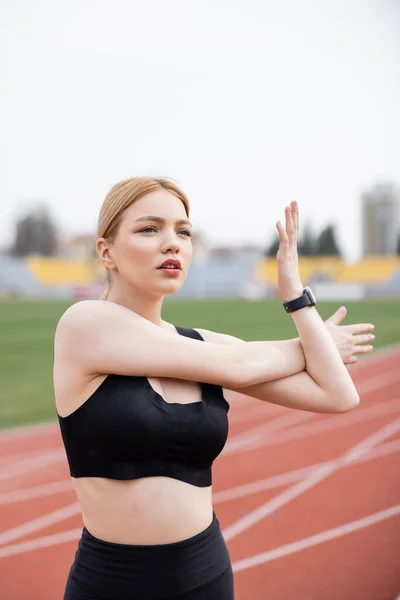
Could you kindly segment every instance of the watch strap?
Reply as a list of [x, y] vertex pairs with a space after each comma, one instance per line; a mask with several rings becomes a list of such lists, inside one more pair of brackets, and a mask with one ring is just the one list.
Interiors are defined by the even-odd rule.
[[307, 306], [314, 306], [316, 303], [311, 293], [309, 293], [306, 287], [303, 292], [302, 296], [301, 296], [290, 301], [284, 302], [283, 305], [287, 313], [291, 313], [296, 311]]

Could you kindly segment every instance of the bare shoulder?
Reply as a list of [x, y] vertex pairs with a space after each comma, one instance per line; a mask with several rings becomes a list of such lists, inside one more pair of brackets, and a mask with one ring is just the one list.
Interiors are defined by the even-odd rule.
[[204, 341], [217, 344], [231, 345], [233, 344], [244, 343], [245, 341], [232, 335], [220, 333], [205, 329], [199, 328], [194, 329], [203, 337]]
[[63, 313], [58, 322], [56, 331], [56, 335], [72, 326], [72, 327], [82, 321], [84, 318], [93, 313], [93, 308], [98, 311], [98, 304], [102, 301], [92, 300], [83, 300], [85, 301], [80, 301], [73, 304]]
[[118, 304], [102, 300], [85, 300], [77, 302], [68, 308], [63, 314], [58, 322], [55, 334], [55, 343], [56, 347], [60, 340], [66, 341], [71, 340], [76, 342], [94, 334], [105, 335], [111, 334], [114, 329], [123, 327], [128, 324], [131, 332], [139, 328], [148, 328], [151, 324], [145, 319], [131, 310]]
[[88, 359], [97, 352], [96, 348], [110, 342], [112, 337], [118, 339], [118, 333], [129, 332], [131, 337], [136, 337], [137, 330], [142, 328], [136, 324], [143, 322], [150, 325], [147, 321], [136, 313], [118, 304], [101, 300], [84, 300], [71, 305], [62, 315], [56, 327], [54, 342], [54, 354], [55, 358], [78, 366], [84, 370]]
[[136, 313], [120, 305], [102, 300], [83, 300], [73, 304], [64, 312], [59, 321], [57, 329], [63, 330], [72, 327], [78, 327], [92, 323], [105, 318], [112, 320], [120, 320], [129, 317], [135, 317], [142, 319]]

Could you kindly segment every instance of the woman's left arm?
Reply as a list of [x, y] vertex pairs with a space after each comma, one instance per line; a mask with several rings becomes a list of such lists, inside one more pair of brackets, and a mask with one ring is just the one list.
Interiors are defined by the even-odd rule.
[[[332, 406], [327, 405], [325, 399], [321, 397], [317, 388], [310, 379], [305, 371], [305, 363], [303, 350], [299, 338], [269, 342], [280, 347], [287, 357], [287, 374], [284, 378], [230, 391], [235, 391], [261, 400], [270, 402], [291, 408], [316, 412], [329, 413], [343, 412], [341, 407], [336, 404]], [[373, 339], [371, 332], [375, 327], [371, 324], [358, 324], [342, 326], [340, 324], [346, 316], [346, 307], [341, 307], [325, 322], [326, 326], [338, 349], [344, 364], [352, 364], [357, 362], [356, 354], [366, 354], [371, 352], [373, 348], [370, 343]], [[225, 344], [231, 344], [246, 343], [241, 339], [233, 336], [196, 328], [206, 342]]]

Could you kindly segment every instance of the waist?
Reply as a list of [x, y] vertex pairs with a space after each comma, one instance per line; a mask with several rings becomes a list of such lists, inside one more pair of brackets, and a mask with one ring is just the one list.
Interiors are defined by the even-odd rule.
[[[214, 538], [219, 528], [219, 522], [213, 510], [211, 521], [206, 528], [192, 536], [175, 542], [158, 544], [128, 544], [111, 542], [99, 539], [95, 536], [85, 527], [83, 529], [79, 547], [99, 552], [104, 556], [118, 556], [122, 559], [135, 560], [135, 564], [138, 565], [143, 557], [161, 557], [167, 552], [170, 556], [174, 554], [184, 555], [189, 549], [198, 546], [199, 542], [206, 542]], [[146, 561], [146, 565], [141, 565], [140, 568], [144, 567], [149, 564]]]
[[174, 479], [161, 477], [151, 477], [130, 481], [122, 481], [97, 478], [88, 478], [72, 479], [82, 509], [84, 524], [92, 534], [102, 540], [125, 544], [159, 544], [170, 543], [189, 537], [206, 528], [210, 522], [212, 514], [212, 487], [201, 488]]

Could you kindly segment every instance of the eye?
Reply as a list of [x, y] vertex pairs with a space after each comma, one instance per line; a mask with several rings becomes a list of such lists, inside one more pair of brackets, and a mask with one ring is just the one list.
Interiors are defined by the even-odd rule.
[[[191, 237], [192, 235], [191, 231], [184, 229], [183, 230], [179, 230], [177, 233], [181, 235], [182, 234], [187, 237]], [[149, 226], [147, 227], [142, 229], [138, 232], [153, 232], [158, 230], [153, 226]]]
[[147, 227], [139, 231], [141, 232], [156, 231], [156, 228], [152, 226], [148, 226], [150, 227]]

